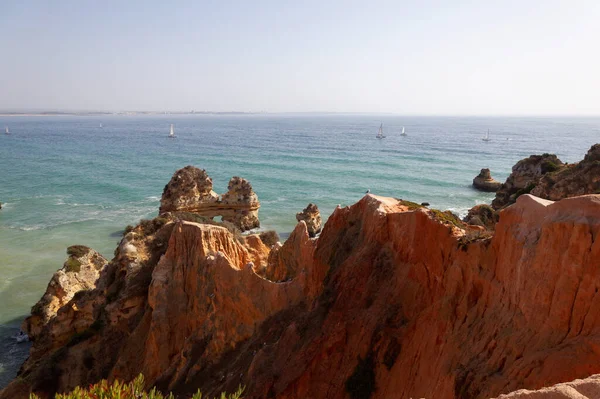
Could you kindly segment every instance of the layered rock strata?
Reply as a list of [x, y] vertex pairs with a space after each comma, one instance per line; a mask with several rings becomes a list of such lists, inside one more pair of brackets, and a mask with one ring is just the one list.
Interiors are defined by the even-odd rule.
[[169, 183], [165, 187], [162, 195], [159, 213], [174, 212], [189, 212], [211, 218], [221, 216], [223, 221], [231, 222], [243, 232], [261, 226], [257, 215], [260, 205], [258, 198], [251, 185], [247, 180], [239, 177], [232, 177], [228, 186], [228, 192], [220, 196], [214, 192], [212, 180], [205, 171], [192, 166], [187, 166], [175, 172]]
[[404, 201], [368, 195], [353, 206], [335, 209], [317, 240], [310, 239], [305, 222], [300, 222], [290, 238], [265, 265], [255, 265], [266, 257], [251, 256], [248, 240], [219, 225], [195, 223], [179, 219], [156, 220], [147, 228], [139, 226], [127, 234], [93, 290], [72, 299], [56, 313], [71, 313], [79, 310], [91, 324], [84, 330], [73, 324], [74, 317], [50, 320], [44, 331], [72, 331], [66, 344], [47, 344], [42, 331], [17, 379], [0, 394], [0, 399], [25, 397], [32, 390], [45, 396], [104, 378], [130, 379], [143, 372], [149, 385], [172, 390], [183, 399], [199, 388], [209, 397], [245, 385], [245, 398], [489, 398], [520, 389], [535, 389], [600, 373], [600, 317], [600, 271], [597, 266], [600, 249], [600, 196], [590, 195], [553, 202], [522, 194], [514, 205], [502, 210], [493, 237], [478, 235], [453, 216]]
[[296, 219], [298, 222], [303, 221], [306, 223], [307, 229], [310, 237], [314, 237], [321, 232], [322, 226], [322, 221], [321, 217], [320, 212], [316, 204], [310, 203], [303, 211], [296, 214]]
[[502, 183], [492, 178], [491, 176], [490, 169], [485, 168], [480, 171], [479, 175], [474, 178], [472, 183], [475, 188], [481, 191], [492, 192], [496, 192], [502, 185]]

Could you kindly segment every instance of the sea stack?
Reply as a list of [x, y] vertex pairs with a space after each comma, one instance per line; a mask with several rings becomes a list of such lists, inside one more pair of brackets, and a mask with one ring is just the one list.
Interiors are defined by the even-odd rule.
[[303, 221], [306, 223], [308, 232], [311, 238], [316, 236], [317, 234], [321, 232], [322, 218], [321, 220], [320, 212], [316, 204], [310, 203], [303, 211], [296, 214], [296, 218], [298, 222]]
[[249, 181], [240, 177], [232, 177], [228, 186], [228, 192], [220, 196], [214, 192], [212, 180], [204, 170], [193, 166], [187, 166], [176, 171], [163, 191], [159, 213], [164, 214], [168, 212], [189, 212], [210, 218], [221, 216], [223, 221], [230, 222], [243, 232], [260, 226], [258, 211], [260, 207], [260, 202]]
[[480, 170], [480, 174], [473, 179], [473, 187], [481, 191], [490, 192], [494, 192], [498, 191], [502, 184], [491, 177], [490, 169], [485, 168]]

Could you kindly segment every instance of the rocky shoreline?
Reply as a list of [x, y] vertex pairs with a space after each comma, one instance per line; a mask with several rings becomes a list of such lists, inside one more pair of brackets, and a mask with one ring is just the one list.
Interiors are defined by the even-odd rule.
[[[217, 196], [205, 171], [189, 166], [176, 172], [165, 188], [158, 218], [129, 227], [110, 261], [85, 246], [70, 247], [67, 262], [52, 278], [47, 290], [22, 326], [34, 341], [31, 352], [15, 380], [0, 393], [0, 398], [26, 398], [32, 391], [44, 398], [104, 379], [130, 380], [143, 373], [146, 383], [185, 398], [199, 388], [210, 397], [245, 385], [245, 398], [488, 398], [511, 393], [508, 397], [530, 397], [519, 389], [536, 389], [587, 377], [591, 381], [551, 391], [600, 386], [593, 374], [600, 373], [600, 355], [595, 349], [600, 338], [600, 322], [594, 311], [600, 307], [600, 272], [596, 267], [600, 246], [595, 238], [600, 231], [600, 195], [582, 195], [600, 193], [600, 145], [594, 145], [580, 164], [567, 165], [547, 154], [520, 160], [490, 206], [475, 206], [463, 222], [453, 215], [406, 201], [368, 194], [351, 207], [337, 208], [322, 227], [317, 205], [311, 204], [297, 215], [298, 225], [283, 245], [274, 233], [240, 234], [257, 226], [260, 203], [248, 180], [232, 177], [227, 194]], [[535, 398], [555, 398], [542, 392]]]

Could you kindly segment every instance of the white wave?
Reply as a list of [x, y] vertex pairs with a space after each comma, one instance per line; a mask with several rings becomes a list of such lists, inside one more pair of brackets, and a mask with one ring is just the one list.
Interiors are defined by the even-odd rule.
[[448, 208], [448, 210], [455, 214], [457, 214], [461, 219], [465, 217], [467, 214], [470, 208], [462, 207], [452, 207]]

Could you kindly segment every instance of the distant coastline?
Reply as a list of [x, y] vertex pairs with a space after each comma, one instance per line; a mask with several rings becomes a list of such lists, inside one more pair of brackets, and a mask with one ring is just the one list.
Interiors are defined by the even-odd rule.
[[267, 112], [253, 112], [231, 111], [218, 112], [202, 111], [198, 112], [194, 111], [181, 112], [155, 111], [125, 111], [115, 112], [93, 111], [60, 111], [22, 112], [16, 111], [14, 112], [0, 111], [0, 116], [25, 116], [29, 117], [36, 116], [109, 116], [116, 115], [120, 116], [124, 115], [128, 116], [145, 115], [249, 115], [264, 114]]

